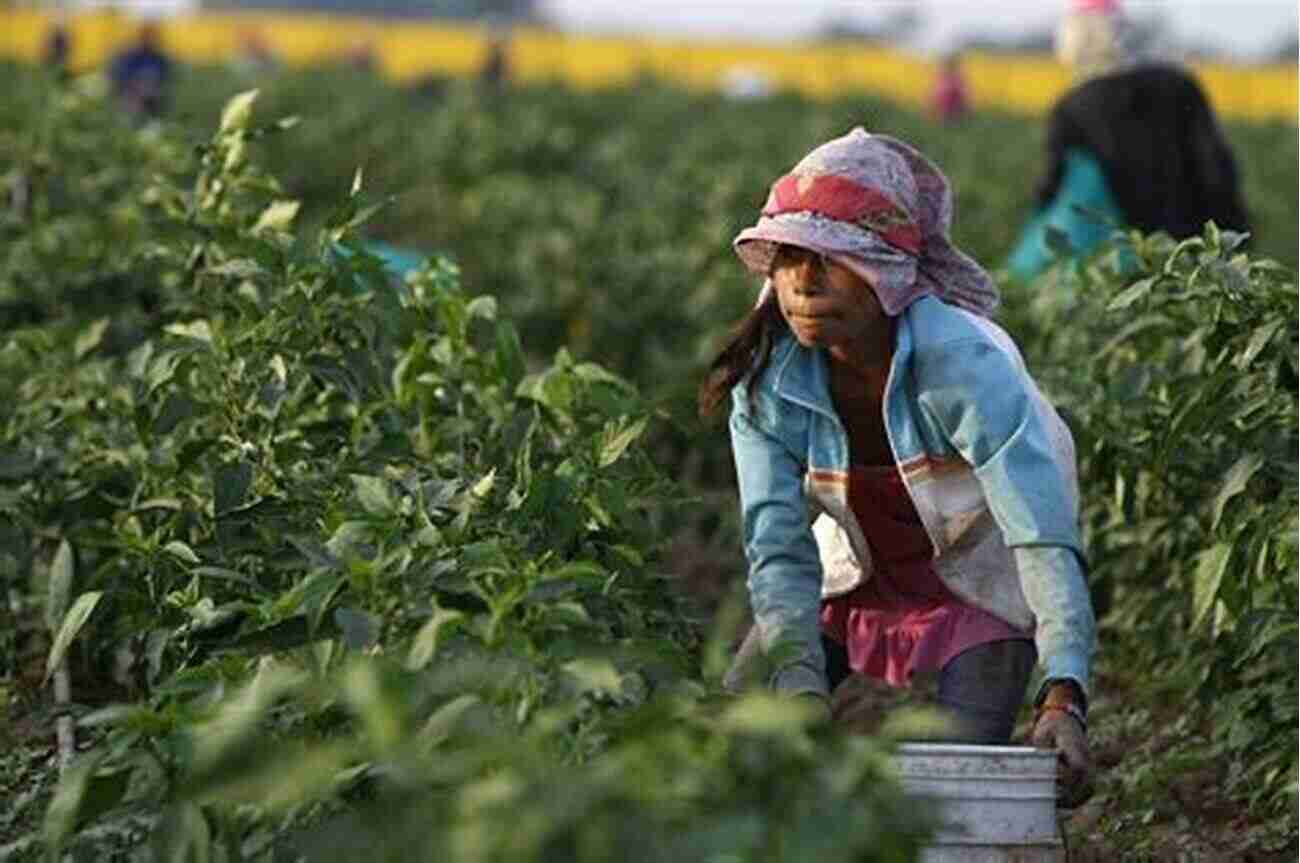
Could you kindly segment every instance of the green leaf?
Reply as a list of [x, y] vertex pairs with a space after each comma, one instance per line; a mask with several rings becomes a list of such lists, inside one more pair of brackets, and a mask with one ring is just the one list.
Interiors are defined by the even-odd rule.
[[198, 319], [187, 323], [178, 322], [167, 325], [164, 330], [170, 334], [211, 344], [212, 335], [209, 323], [203, 319]]
[[95, 321], [85, 328], [77, 337], [75, 343], [75, 356], [78, 361], [82, 359], [99, 345], [110, 323], [110, 318], [102, 318]]
[[20, 480], [35, 475], [38, 471], [40, 463], [37, 455], [30, 450], [8, 449], [0, 449], [0, 480]]
[[1249, 293], [1250, 287], [1248, 276], [1239, 268], [1229, 263], [1216, 260], [1207, 265], [1211, 273], [1222, 287], [1231, 293], [1240, 296]]
[[562, 666], [564, 671], [572, 678], [582, 692], [600, 692], [616, 696], [622, 689], [622, 676], [610, 661], [603, 659], [584, 657], [569, 662]]
[[588, 560], [580, 560], [567, 562], [552, 570], [546, 572], [544, 576], [545, 580], [588, 581], [603, 582], [608, 576], [608, 571], [596, 563]]
[[145, 341], [129, 353], [127, 357], [127, 370], [131, 377], [139, 379], [145, 377], [153, 352], [154, 346], [152, 341]]
[[573, 366], [573, 372], [578, 378], [589, 383], [607, 384], [630, 392], [635, 390], [634, 385], [624, 378], [610, 371], [603, 366], [595, 363], [585, 362]]
[[266, 270], [254, 260], [249, 258], [236, 258], [208, 268], [204, 271], [208, 274], [224, 278], [241, 279], [250, 279], [264, 274]]
[[177, 392], [172, 392], [167, 398], [155, 419], [152, 430], [155, 435], [166, 435], [173, 431], [177, 425], [195, 414], [196, 405], [194, 401], [187, 396]]
[[1107, 311], [1116, 311], [1125, 309], [1149, 293], [1157, 281], [1159, 277], [1149, 277], [1137, 281], [1119, 293], [1107, 305]]
[[49, 588], [46, 612], [46, 622], [48, 630], [53, 633], [65, 617], [70, 599], [75, 570], [75, 556], [71, 544], [65, 539], [61, 541], [51, 566], [49, 576]]
[[150, 396], [160, 387], [172, 380], [180, 363], [185, 359], [186, 353], [180, 350], [171, 350], [155, 356], [150, 361], [144, 376], [147, 385], [146, 394]]
[[1234, 359], [1233, 364], [1238, 370], [1245, 370], [1264, 349], [1280, 329], [1285, 325], [1286, 321], [1279, 317], [1255, 329], [1245, 349]]
[[1250, 479], [1264, 463], [1263, 458], [1253, 453], [1249, 453], [1239, 458], [1226, 473], [1224, 480], [1213, 500], [1211, 530], [1217, 529], [1227, 503], [1230, 499], [1244, 491]]
[[220, 133], [227, 133], [247, 128], [251, 115], [253, 105], [260, 93], [256, 88], [238, 94], [228, 100], [223, 109], [219, 129]]
[[487, 496], [491, 491], [495, 483], [496, 477], [496, 468], [494, 467], [471, 487], [470, 492], [473, 497], [481, 499]]
[[150, 834], [151, 854], [148, 859], [157, 863], [208, 863], [211, 847], [211, 831], [201, 810], [196, 804], [185, 802], [168, 807]]
[[496, 328], [496, 343], [495, 356], [498, 376], [502, 379], [503, 391], [512, 393], [527, 372], [521, 341], [516, 327], [507, 321], [498, 321]]
[[74, 760], [62, 777], [46, 810], [43, 833], [47, 848], [57, 851], [76, 828], [94, 773], [109, 754], [107, 750], [99, 749], [82, 755]]
[[796, 699], [767, 694], [751, 694], [737, 701], [727, 708], [717, 720], [719, 727], [731, 732], [769, 736], [778, 736], [793, 732], [808, 724], [817, 715], [813, 699]]
[[348, 665], [341, 677], [340, 690], [347, 705], [363, 724], [368, 744], [381, 753], [391, 753], [404, 737], [404, 712], [400, 704], [400, 694], [391, 675], [384, 674], [382, 666], [372, 661], [354, 661]]
[[253, 228], [254, 232], [268, 231], [281, 232], [288, 232], [301, 206], [300, 202], [295, 200], [278, 200], [272, 202], [263, 210]]
[[444, 629], [461, 625], [466, 616], [460, 611], [442, 608], [434, 601], [432, 615], [413, 639], [405, 665], [409, 670], [416, 671], [424, 668], [435, 655], [440, 643], [445, 636]]
[[350, 478], [352, 482], [358, 499], [365, 511], [371, 515], [379, 517], [390, 517], [396, 512], [397, 507], [392, 495], [387, 481], [381, 477], [357, 474], [351, 474]]
[[188, 544], [179, 540], [174, 540], [169, 542], [164, 546], [164, 550], [186, 563], [193, 565], [198, 565], [203, 562]]
[[121, 726], [142, 725], [151, 720], [156, 720], [156, 714], [147, 707], [137, 704], [112, 704], [92, 711], [80, 717], [77, 721], [78, 727]]
[[1232, 253], [1251, 236], [1248, 232], [1239, 232], [1228, 230], [1220, 230], [1220, 240], [1222, 248], [1222, 254], [1226, 256]]
[[372, 616], [358, 610], [349, 608], [336, 608], [333, 615], [335, 622], [338, 626], [344, 643], [351, 649], [360, 651], [369, 648], [377, 641], [379, 632], [379, 625]]
[[1194, 576], [1192, 628], [1199, 626], [1209, 612], [1214, 606], [1225, 571], [1232, 555], [1232, 545], [1228, 543], [1219, 543], [1197, 555], [1197, 565]]
[[132, 771], [128, 768], [92, 776], [84, 793], [77, 819], [77, 825], [88, 824], [101, 815], [114, 809], [122, 802], [130, 785]]
[[[242, 752], [229, 752], [224, 762], [213, 766], [201, 786], [196, 783], [192, 798], [202, 803], [220, 807], [255, 806], [259, 812], [283, 813], [328, 793], [334, 789], [336, 777], [356, 759], [355, 746], [347, 741], [331, 742], [309, 745], [296, 741], [274, 744], [269, 741], [250, 742]], [[184, 858], [186, 863], [195, 858]]]
[[244, 460], [221, 465], [213, 475], [214, 516], [221, 517], [243, 504], [254, 479], [254, 467]]
[[46, 682], [61, 664], [71, 644], [91, 615], [102, 595], [102, 591], [94, 591], [81, 594], [65, 615], [48, 656], [45, 677]]
[[290, 650], [317, 641], [333, 637], [333, 627], [331, 621], [325, 621], [330, 626], [322, 626], [313, 634], [307, 615], [297, 615], [271, 625], [239, 636], [224, 644], [230, 649], [248, 650], [258, 654]]
[[211, 578], [242, 584], [259, 591], [263, 589], [253, 577], [233, 570], [214, 566], [199, 566], [192, 569], [192, 574], [200, 577]]
[[467, 713], [472, 709], [482, 703], [482, 699], [477, 695], [470, 693], [460, 695], [439, 707], [428, 719], [418, 733], [417, 738], [422, 750], [427, 752], [451, 737]]
[[482, 295], [476, 297], [467, 304], [465, 311], [468, 319], [479, 318], [491, 321], [497, 318], [497, 302], [495, 297], [490, 295]]
[[643, 434], [648, 421], [643, 417], [609, 436], [602, 444], [600, 450], [598, 458], [598, 467], [603, 468], [608, 467], [620, 459], [631, 444]]

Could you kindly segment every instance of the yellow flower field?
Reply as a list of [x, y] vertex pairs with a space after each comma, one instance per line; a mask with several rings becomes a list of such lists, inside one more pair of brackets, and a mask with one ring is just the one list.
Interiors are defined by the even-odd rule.
[[[778, 87], [795, 89], [817, 98], [850, 90], [870, 91], [920, 105], [931, 85], [935, 66], [925, 58], [900, 52], [840, 43], [802, 43], [788, 46], [576, 36], [535, 29], [515, 31], [509, 53], [515, 75], [522, 81], [561, 80], [578, 87], [613, 86], [649, 72], [692, 87], [714, 88], [733, 74], [748, 74]], [[189, 62], [216, 63], [236, 58], [242, 44], [253, 35], [282, 61], [297, 65], [331, 61], [359, 51], [371, 51], [383, 72], [399, 82], [427, 75], [471, 73], [484, 60], [485, 32], [475, 28], [333, 16], [251, 13], [198, 15], [161, 21], [164, 48]], [[1029, 114], [1043, 113], [1069, 84], [1069, 72], [1049, 58], [969, 54], [963, 62], [975, 105]], [[1203, 64], [1193, 66], [1218, 111], [1227, 118], [1297, 122], [1297, 68], [1290, 65], [1256, 67]], [[94, 68], [130, 39], [137, 25], [131, 18], [110, 12], [79, 15], [69, 21], [73, 33], [72, 66], [80, 71]], [[38, 59], [51, 18], [33, 10], [0, 11], [0, 55], [31, 61]]]

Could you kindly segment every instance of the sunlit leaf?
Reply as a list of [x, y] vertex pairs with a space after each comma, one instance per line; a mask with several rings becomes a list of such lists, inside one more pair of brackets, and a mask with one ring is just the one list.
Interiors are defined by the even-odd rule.
[[367, 513], [380, 517], [387, 517], [393, 515], [396, 510], [396, 503], [393, 498], [387, 481], [381, 477], [356, 474], [351, 474], [350, 478], [355, 492], [360, 503]]
[[418, 739], [421, 746], [426, 752], [451, 737], [462, 720], [471, 710], [483, 702], [479, 696], [471, 693], [461, 695], [442, 705], [430, 716], [418, 733]]
[[465, 615], [460, 611], [441, 608], [435, 601], [431, 616], [417, 633], [411, 644], [406, 661], [406, 667], [413, 671], [422, 669], [431, 661], [436, 654], [441, 641], [447, 637], [453, 627], [461, 624], [465, 619]]
[[80, 595], [67, 612], [60, 626], [47, 658], [45, 677], [46, 682], [63, 661], [67, 651], [93, 612], [102, 595], [102, 591], [91, 591]]
[[71, 545], [65, 538], [60, 543], [50, 567], [48, 595], [46, 610], [46, 622], [48, 630], [53, 633], [65, 618], [71, 595], [75, 572], [75, 556]]
[[263, 210], [253, 228], [254, 232], [263, 231], [288, 232], [302, 204], [296, 200], [278, 200], [271, 203]]
[[391, 751], [404, 737], [404, 713], [397, 699], [397, 692], [389, 686], [378, 664], [371, 661], [355, 661], [348, 665], [341, 678], [341, 692], [348, 706], [364, 725], [368, 741], [373, 750], [380, 753]]
[[473, 496], [477, 498], [484, 498], [490, 493], [495, 483], [496, 477], [496, 469], [494, 467], [471, 487], [470, 491]]
[[213, 338], [208, 320], [198, 319], [187, 323], [173, 323], [166, 326], [164, 330], [170, 334], [203, 342], [210, 343]]
[[194, 565], [201, 564], [201, 560], [198, 556], [188, 544], [179, 540], [174, 540], [169, 542], [164, 546], [164, 550], [186, 563]]
[[236, 279], [250, 279], [263, 275], [265, 271], [262, 266], [252, 259], [246, 258], [239, 258], [229, 260], [217, 265], [207, 268], [205, 272], [214, 276]]
[[1107, 311], [1119, 311], [1127, 308], [1148, 295], [1158, 280], [1158, 277], [1148, 277], [1135, 282], [1116, 295], [1107, 305]]
[[1197, 561], [1193, 583], [1193, 603], [1192, 626], [1196, 627], [1200, 625], [1213, 607], [1218, 597], [1220, 588], [1232, 554], [1232, 546], [1227, 543], [1218, 543], [1196, 556]]
[[227, 101], [222, 112], [219, 130], [222, 134], [245, 129], [251, 117], [253, 105], [257, 98], [259, 93], [258, 89], [250, 89], [236, 95]]
[[76, 338], [74, 350], [76, 359], [80, 360], [97, 347], [101, 343], [102, 339], [110, 324], [110, 318], [102, 318], [93, 322], [80, 332]]
[[570, 661], [563, 666], [563, 670], [573, 679], [580, 691], [587, 692], [591, 691], [617, 695], [622, 689], [622, 676], [610, 661], [603, 659], [585, 657]]
[[480, 295], [469, 302], [466, 307], [466, 315], [470, 318], [480, 318], [491, 321], [497, 318], [497, 305], [496, 298], [490, 295]]
[[1265, 348], [1274, 337], [1286, 324], [1285, 320], [1279, 318], [1268, 322], [1254, 330], [1246, 347], [1234, 361], [1234, 367], [1243, 370], [1247, 368]]
[[766, 735], [777, 735], [790, 733], [806, 726], [822, 712], [812, 698], [804, 699], [768, 695], [752, 694], [740, 699], [731, 704], [718, 718], [719, 727], [738, 733]]
[[1248, 453], [1239, 458], [1228, 470], [1221, 485], [1212, 502], [1212, 511], [1211, 530], [1217, 528], [1226, 506], [1231, 499], [1245, 490], [1250, 480], [1263, 464], [1264, 460], [1258, 454]]
[[598, 458], [598, 467], [604, 468], [613, 464], [621, 458], [631, 444], [644, 433], [647, 422], [644, 417], [621, 428], [607, 438], [602, 444]]

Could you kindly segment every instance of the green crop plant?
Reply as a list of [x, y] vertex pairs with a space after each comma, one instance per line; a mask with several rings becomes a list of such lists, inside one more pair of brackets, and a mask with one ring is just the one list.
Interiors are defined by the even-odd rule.
[[[185, 143], [182, 130], [166, 125], [134, 129], [119, 123], [94, 94], [45, 87], [68, 102], [43, 141], [62, 140], [62, 123], [114, 141], [45, 176], [78, 193], [62, 210], [126, 211], [143, 230], [119, 237], [108, 256], [155, 296], [151, 305], [48, 303], [40, 319], [6, 329], [0, 351], [7, 401], [0, 426], [0, 560], [12, 621], [40, 619], [48, 630], [42, 678], [68, 671], [70, 694], [44, 714], [72, 730], [58, 786], [43, 775], [5, 816], [4, 853], [16, 859], [272, 859], [499, 860], [914, 859], [927, 827], [890, 778], [885, 746], [816, 729], [798, 705], [717, 693], [719, 650], [661, 566], [665, 515], [683, 496], [654, 463], [643, 438], [662, 419], [627, 380], [564, 349], [538, 362], [490, 295], [467, 295], [454, 264], [439, 256], [398, 280], [354, 236], [375, 210], [358, 172], [312, 231], [298, 227], [300, 205], [254, 159], [258, 142], [291, 132], [293, 121], [254, 122], [251, 90], [226, 102], [215, 134]], [[74, 283], [83, 261], [51, 258], [23, 278], [46, 272], [51, 295]], [[83, 181], [136, 149], [137, 180], [101, 186]], [[6, 227], [21, 243], [56, 226], [27, 212]]]

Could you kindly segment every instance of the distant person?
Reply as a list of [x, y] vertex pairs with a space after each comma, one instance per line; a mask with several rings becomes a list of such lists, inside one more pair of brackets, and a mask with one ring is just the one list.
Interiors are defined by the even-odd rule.
[[969, 95], [967, 86], [961, 70], [960, 58], [955, 54], [949, 54], [943, 58], [930, 97], [930, 110], [933, 117], [941, 123], [954, 122], [964, 117], [969, 111]]
[[511, 73], [509, 53], [510, 41], [510, 31], [503, 25], [495, 24], [489, 28], [487, 38], [487, 52], [479, 73], [480, 82], [495, 90], [503, 89], [509, 82]]
[[378, 69], [378, 61], [374, 44], [367, 38], [358, 38], [353, 40], [344, 53], [343, 59], [346, 66], [355, 71], [372, 74]]
[[45, 67], [60, 77], [67, 77], [72, 37], [66, 22], [59, 20], [54, 23], [46, 35], [42, 51], [42, 62]]
[[254, 77], [277, 68], [278, 62], [274, 53], [258, 30], [246, 30], [241, 33], [238, 48], [232, 66], [236, 72], [246, 77]]
[[1047, 241], [1048, 227], [1061, 231], [1074, 255], [1086, 256], [1108, 238], [1116, 227], [1167, 232], [1178, 239], [1198, 234], [1209, 219], [1225, 229], [1247, 232], [1250, 224], [1240, 194], [1236, 164], [1206, 96], [1194, 78], [1172, 63], [1142, 62], [1126, 56], [1122, 41], [1123, 22], [1116, 0], [1076, 0], [1057, 33], [1057, 57], [1075, 72], [1075, 85], [1055, 104], [1048, 121], [1045, 171], [1035, 192], [1036, 206], [1008, 260], [1007, 270], [1020, 279], [1031, 279], [1055, 262]]
[[109, 76], [115, 97], [127, 112], [137, 119], [150, 119], [160, 117], [166, 108], [167, 92], [172, 74], [172, 61], [160, 48], [159, 32], [156, 24], [148, 21], [139, 28], [135, 42], [131, 46], [114, 57], [109, 68]]

